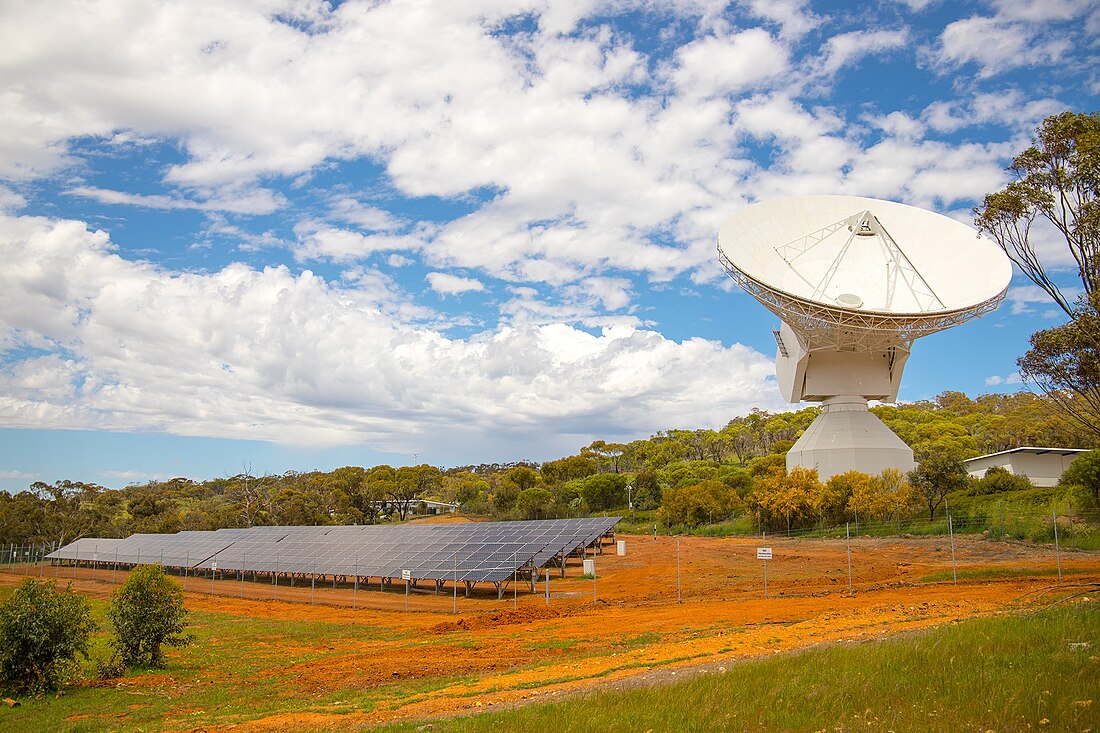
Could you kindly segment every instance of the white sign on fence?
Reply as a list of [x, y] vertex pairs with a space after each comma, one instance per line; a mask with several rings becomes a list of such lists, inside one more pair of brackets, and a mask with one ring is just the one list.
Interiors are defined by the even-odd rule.
[[757, 560], [772, 560], [772, 548], [768, 547], [762, 548], [757, 548]]
[[403, 569], [401, 574], [402, 580], [408, 581], [411, 580], [411, 570]]

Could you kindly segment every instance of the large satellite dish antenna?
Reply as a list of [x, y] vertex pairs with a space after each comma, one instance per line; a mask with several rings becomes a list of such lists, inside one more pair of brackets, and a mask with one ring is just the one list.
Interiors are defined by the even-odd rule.
[[915, 339], [975, 319], [995, 309], [1005, 295], [1011, 276], [1011, 263], [1001, 250], [967, 225], [929, 211], [889, 201], [847, 196], [798, 196], [749, 205], [721, 226], [718, 245], [719, 260], [734, 281], [782, 320], [774, 334], [777, 342], [776, 373], [783, 396], [792, 403], [806, 400], [823, 402], [823, 410], [787, 455], [787, 470], [797, 466], [817, 469], [822, 480], [850, 469], [875, 474], [888, 467], [906, 471], [914, 466], [912, 450], [867, 409], [867, 400], [896, 401], [902, 371]]

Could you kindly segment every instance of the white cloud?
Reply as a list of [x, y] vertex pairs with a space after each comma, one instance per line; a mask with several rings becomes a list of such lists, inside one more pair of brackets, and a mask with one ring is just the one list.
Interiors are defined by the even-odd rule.
[[211, 193], [211, 197], [205, 201], [194, 201], [171, 195], [134, 194], [86, 186], [78, 186], [66, 192], [70, 195], [93, 199], [102, 203], [117, 205], [129, 205], [147, 208], [169, 210], [192, 210], [260, 215], [271, 213], [285, 206], [285, 198], [282, 194], [265, 189], [253, 187], [228, 187]]
[[423, 248], [434, 229], [429, 225], [418, 225], [409, 233], [388, 233], [366, 234], [333, 226], [320, 222], [307, 220], [298, 223], [294, 229], [297, 240], [292, 247], [295, 256], [299, 261], [328, 260], [338, 262], [350, 262], [363, 259], [377, 253], [396, 250], [415, 251]]
[[820, 25], [821, 19], [807, 8], [808, 0], [749, 0], [748, 5], [755, 14], [780, 25], [782, 34], [796, 39]]
[[993, 4], [999, 16], [1019, 20], [1034, 22], [1059, 21], [1071, 20], [1096, 9], [1095, 3], [1091, 0], [1044, 0], [1040, 3], [1033, 0], [993, 0]]
[[430, 272], [426, 277], [432, 290], [443, 295], [460, 294], [475, 291], [484, 291], [485, 287], [481, 282], [474, 278], [463, 277], [441, 272]]
[[985, 382], [986, 386], [1002, 386], [1023, 384], [1022, 378], [1018, 372], [1004, 376], [994, 375], [986, 377]]
[[751, 29], [726, 37], [706, 37], [681, 47], [677, 54], [678, 66], [671, 74], [671, 81], [682, 94], [694, 97], [707, 97], [727, 94], [753, 88], [783, 73], [789, 66], [788, 51], [764, 30]]
[[[1013, 316], [1035, 312], [1034, 306], [1044, 308], [1053, 304], [1051, 297], [1042, 289], [1035, 285], [1021, 285], [1010, 287], [1005, 297], [1011, 305], [1010, 311]], [[1064, 295], [1071, 303], [1084, 291], [1080, 288], [1066, 287], [1061, 289]], [[1064, 312], [1059, 309], [1043, 311], [1043, 317], [1065, 317]]]
[[[276, 233], [240, 235], [244, 249], [289, 245], [298, 261], [360, 262], [371, 257], [417, 258], [433, 270], [470, 270], [508, 281], [563, 285], [624, 271], [661, 281], [686, 272], [705, 280], [716, 276], [711, 240], [719, 221], [748, 199], [799, 192], [847, 191], [872, 195], [912, 195], [920, 201], [955, 200], [1001, 182], [1002, 151], [968, 148], [958, 165], [974, 165], [974, 176], [958, 178], [958, 166], [928, 161], [922, 135], [1005, 118], [1026, 127], [1051, 106], [1030, 101], [950, 103], [921, 117], [897, 110], [812, 106], [797, 96], [808, 67], [790, 57], [797, 38], [821, 27], [822, 58], [814, 62], [836, 76], [869, 54], [900, 53], [913, 41], [910, 28], [862, 29], [813, 15], [806, 2], [710, 2], [641, 4], [697, 36], [666, 54], [646, 56], [628, 32], [603, 23], [567, 37], [557, 32], [599, 15], [604, 6], [532, 0], [516, 3], [346, 4], [315, 7], [305, 29], [277, 21], [274, 11], [214, 2], [135, 4], [128, 13], [106, 13], [61, 0], [48, 13], [33, 4], [0, 9], [0, 61], [6, 70], [0, 118], [7, 135], [0, 143], [0, 169], [18, 175], [47, 174], [73, 159], [72, 140], [108, 140], [112, 149], [148, 148], [152, 141], [175, 144], [180, 153], [163, 166], [162, 195], [136, 194], [85, 184], [72, 191], [106, 203], [245, 215], [266, 214], [295, 205], [275, 189], [282, 176], [302, 187], [344, 164], [371, 163], [384, 173], [361, 190], [342, 183], [321, 195], [323, 209], [296, 213], [295, 242], [283, 244]], [[437, 196], [469, 202], [469, 213], [433, 224], [413, 222], [383, 201]], [[902, 157], [887, 162], [878, 150], [861, 150], [859, 119], [878, 126]], [[529, 12], [539, 31], [498, 35], [502, 22]], [[745, 150], [753, 140], [776, 144], [774, 160], [760, 160]], [[779, 36], [746, 25], [745, 11], [779, 24]], [[119, 38], [150, 39], [142, 43], [110, 42]]]
[[[136, 0], [124, 7], [60, 1], [0, 5], [0, 177], [31, 183], [0, 189], [0, 211], [55, 212], [36, 191], [67, 190], [83, 197], [81, 209], [101, 203], [205, 214], [192, 245], [208, 258], [182, 273], [118, 257], [106, 233], [85, 231], [84, 223], [21, 217], [5, 220], [2, 246], [18, 253], [0, 279], [0, 349], [34, 345], [49, 357], [0, 362], [0, 423], [179, 431], [319, 442], [418, 440], [468, 412], [477, 436], [502, 439], [494, 421], [551, 422], [560, 433], [682, 424], [776, 399], [763, 385], [770, 368], [758, 354], [705, 341], [676, 342], [649, 331], [635, 293], [681, 275], [729, 289], [714, 258], [714, 234], [723, 219], [749, 200], [800, 193], [854, 193], [961, 211], [1006, 181], [1003, 166], [1043, 116], [1063, 106], [1041, 81], [989, 82], [999, 71], [1070, 57], [1064, 42], [1045, 26], [1085, 12], [1077, 1], [996, 3], [996, 16], [932, 27], [955, 8], [881, 25], [878, 12], [815, 16], [805, 0], [567, 2], [303, 3], [275, 0], [250, 5], [201, 0], [183, 4]], [[340, 272], [338, 281], [281, 267], [227, 266], [209, 273], [226, 241], [277, 262], [290, 250], [297, 263]], [[976, 67], [981, 79], [956, 81], [954, 96], [935, 99], [945, 85], [917, 66], [914, 49], [932, 43], [936, 71]], [[880, 58], [897, 66], [904, 89], [862, 89], [867, 67]], [[682, 371], [694, 358], [723, 374], [745, 374], [734, 395], [708, 376]], [[416, 303], [424, 271], [434, 292], [486, 292], [485, 297]], [[638, 11], [664, 26], [653, 37], [631, 37], [645, 24], [615, 23], [613, 16]], [[1056, 239], [1037, 228], [1037, 246], [1066, 265]], [[441, 313], [465, 301], [498, 306], [497, 312]], [[108, 175], [108, 156], [133, 166], [126, 179]], [[485, 380], [482, 367], [513, 380], [504, 387]], [[467, 339], [446, 338], [449, 324], [466, 325]], [[709, 391], [724, 395], [712, 406], [696, 396]]]
[[151, 474], [139, 471], [129, 470], [105, 470], [100, 472], [102, 476], [123, 480], [132, 483], [145, 483], [152, 480], [162, 480], [169, 477], [168, 474], [158, 473]]
[[36, 479], [41, 476], [38, 474], [25, 472], [17, 470], [0, 470], [0, 479], [14, 480], [31, 479]]
[[12, 189], [5, 186], [0, 186], [0, 213], [14, 213], [26, 206], [26, 199]]
[[[781, 406], [770, 381], [771, 359], [749, 349], [698, 339], [676, 342], [650, 331], [610, 324], [595, 335], [562, 323], [516, 323], [457, 340], [409, 319], [394, 308], [392, 291], [367, 285], [380, 275], [363, 270], [351, 287], [330, 283], [308, 272], [296, 276], [280, 266], [257, 271], [235, 264], [213, 273], [175, 273], [118, 258], [105, 234], [88, 231], [81, 222], [9, 217], [0, 219], [0, 256], [13, 265], [0, 270], [0, 328], [16, 344], [52, 344], [72, 356], [10, 362], [0, 372], [0, 422], [10, 427], [136, 430], [324, 445], [364, 443], [377, 449], [402, 451], [431, 446], [439, 456], [504, 444], [516, 435], [544, 436], [547, 451], [574, 450], [575, 436], [618, 433], [640, 435], [675, 424], [716, 426], [754, 405]], [[614, 300], [615, 282], [596, 282], [589, 297]]]
[[937, 62], [944, 65], [957, 66], [973, 62], [980, 66], [979, 77], [988, 78], [1010, 69], [1055, 63], [1072, 48], [1072, 42], [1067, 38], [1060, 36], [1041, 36], [1033, 26], [992, 17], [975, 16], [951, 23], [944, 29], [936, 55]]
[[404, 228], [408, 223], [379, 208], [365, 204], [350, 196], [338, 196], [329, 204], [330, 217], [337, 221], [352, 224], [361, 229], [376, 232], [392, 232]]
[[953, 132], [968, 127], [993, 124], [1014, 128], [1019, 134], [1019, 141], [1016, 146], [1021, 149], [1029, 143], [1027, 137], [1042, 119], [1063, 110], [1065, 105], [1052, 98], [1027, 100], [1019, 89], [1008, 89], [992, 93], [983, 93], [966, 100], [942, 101], [933, 102], [922, 112], [921, 117], [932, 129], [941, 132]]
[[821, 72], [827, 76], [833, 76], [843, 68], [867, 56], [903, 48], [909, 41], [909, 33], [904, 29], [897, 30], [852, 31], [829, 38], [825, 45], [825, 55]]
[[939, 2], [941, 0], [896, 0], [901, 4], [905, 5], [908, 9], [915, 12], [919, 12]]

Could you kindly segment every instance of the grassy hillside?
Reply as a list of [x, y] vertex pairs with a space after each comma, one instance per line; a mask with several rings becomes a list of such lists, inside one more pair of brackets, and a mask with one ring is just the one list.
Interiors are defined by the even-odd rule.
[[[731, 665], [724, 673], [708, 674], [674, 685], [594, 693], [555, 704], [532, 705], [506, 711], [433, 722], [432, 733], [514, 730], [526, 733], [646, 731], [990, 731], [1082, 731], [1100, 728], [1100, 612], [1096, 601], [1027, 616], [1010, 616], [973, 620], [933, 632], [874, 643], [834, 646], [761, 661]], [[424, 730], [422, 722], [385, 728], [391, 733]]]

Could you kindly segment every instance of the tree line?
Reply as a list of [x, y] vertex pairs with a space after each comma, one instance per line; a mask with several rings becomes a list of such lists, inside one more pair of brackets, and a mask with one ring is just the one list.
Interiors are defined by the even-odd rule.
[[[816, 406], [782, 414], [756, 410], [733, 419], [720, 429], [670, 430], [627, 443], [596, 440], [572, 455], [549, 461], [471, 465], [443, 469], [428, 465], [394, 467], [386, 465], [258, 476], [247, 470], [232, 476], [200, 481], [182, 477], [112, 489], [81, 481], [36, 482], [16, 494], [0, 494], [0, 545], [62, 545], [82, 537], [124, 537], [134, 533], [158, 533], [265, 525], [370, 524], [406, 520], [425, 498], [456, 503], [465, 514], [500, 519], [556, 518], [629, 509], [653, 512], [658, 521], [695, 524], [752, 512], [769, 524], [839, 521], [854, 514], [869, 517], [921, 510], [934, 513], [945, 492], [959, 487], [962, 459], [1025, 445], [1096, 448], [1098, 438], [1066, 417], [1050, 397], [1028, 393], [983, 395], [973, 399], [959, 392], [945, 392], [933, 400], [873, 407], [872, 411], [914, 449], [920, 470], [911, 476], [846, 474], [823, 483], [814, 472], [786, 472], [784, 454], [818, 414]], [[1001, 476], [997, 485], [1007, 487], [1019, 479]]]

